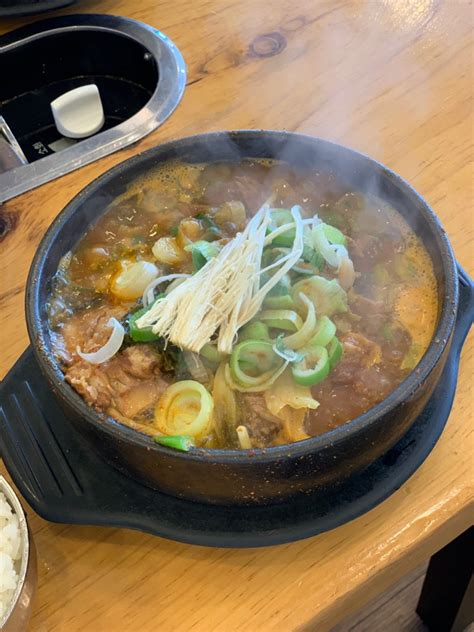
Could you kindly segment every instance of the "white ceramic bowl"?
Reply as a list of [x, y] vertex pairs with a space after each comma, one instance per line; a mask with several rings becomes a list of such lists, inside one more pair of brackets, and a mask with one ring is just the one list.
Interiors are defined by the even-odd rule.
[[19, 581], [11, 602], [4, 616], [0, 621], [0, 631], [5, 632], [18, 632], [26, 630], [28, 621], [31, 613], [33, 599], [37, 582], [37, 567], [35, 546], [27, 522], [25, 514], [17, 496], [4, 477], [0, 476], [0, 491], [4, 493], [8, 501], [19, 518], [19, 522], [21, 538], [21, 560], [19, 572]]

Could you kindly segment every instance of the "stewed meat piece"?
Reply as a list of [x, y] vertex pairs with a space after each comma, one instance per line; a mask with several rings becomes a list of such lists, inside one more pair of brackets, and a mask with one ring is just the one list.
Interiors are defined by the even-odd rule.
[[65, 370], [65, 379], [82, 395], [86, 402], [101, 412], [107, 412], [110, 407], [116, 409], [126, 417], [133, 417], [154, 405], [168, 386], [168, 382], [161, 376], [159, 368], [160, 357], [151, 346], [142, 344], [126, 348], [107, 362], [100, 365], [94, 365], [80, 359]]
[[112, 389], [107, 374], [100, 368], [81, 360], [65, 370], [65, 378], [83, 398], [87, 404], [91, 405], [99, 411], [105, 411], [112, 405]]
[[247, 427], [254, 447], [265, 447], [271, 444], [280, 431], [282, 425], [282, 421], [271, 413], [267, 407], [263, 396], [257, 393], [250, 393], [248, 394], [242, 394], [239, 398], [239, 402], [242, 408], [242, 424]]
[[76, 349], [79, 348], [84, 353], [94, 352], [106, 343], [112, 330], [106, 325], [111, 317], [121, 320], [126, 314], [128, 310], [123, 306], [118, 306], [103, 305], [96, 308], [81, 311], [67, 320], [60, 333], [61, 335], [56, 336], [56, 343], [64, 348], [63, 355], [67, 352], [68, 358], [68, 362], [71, 362], [76, 355]]

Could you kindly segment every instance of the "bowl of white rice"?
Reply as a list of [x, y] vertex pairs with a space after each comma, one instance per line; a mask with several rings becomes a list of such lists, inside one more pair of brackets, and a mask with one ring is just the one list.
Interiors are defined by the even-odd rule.
[[25, 631], [30, 614], [37, 579], [36, 556], [34, 544], [29, 531], [25, 515], [21, 505], [14, 491], [4, 478], [0, 475], [0, 630], [4, 632]]

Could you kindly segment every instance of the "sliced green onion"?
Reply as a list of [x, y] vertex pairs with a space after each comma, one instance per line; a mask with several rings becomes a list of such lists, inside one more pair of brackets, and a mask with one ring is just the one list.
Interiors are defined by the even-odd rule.
[[324, 269], [325, 263], [324, 257], [318, 252], [314, 250], [313, 255], [309, 261], [309, 263], [319, 270], [320, 271]]
[[299, 349], [307, 344], [314, 335], [316, 327], [316, 314], [314, 305], [302, 292], [299, 296], [299, 298], [306, 307], [306, 319], [300, 328], [295, 332], [284, 338], [284, 342], [287, 347], [293, 349]]
[[330, 243], [325, 233], [324, 225], [322, 223], [312, 227], [312, 241], [315, 250], [321, 254], [326, 262], [333, 268], [338, 268], [340, 262], [340, 258], [338, 254], [335, 250], [336, 246]]
[[301, 328], [303, 324], [301, 317], [294, 310], [280, 309], [270, 309], [268, 310], [263, 310], [259, 315], [259, 319], [267, 324], [267, 326], [287, 331], [294, 332]]
[[311, 386], [320, 382], [328, 376], [330, 369], [330, 362], [328, 352], [325, 348], [321, 347], [313, 347], [301, 362], [295, 363], [291, 368], [292, 374], [295, 382], [303, 386]]
[[343, 347], [341, 343], [337, 337], [334, 337], [331, 341], [328, 347], [328, 352], [330, 364], [331, 369], [335, 367], [341, 359], [343, 355]]
[[217, 345], [210, 343], [206, 343], [202, 348], [199, 353], [204, 358], [210, 362], [217, 365], [221, 362], [221, 357], [217, 349]]
[[290, 294], [279, 296], [271, 296], [267, 295], [263, 302], [264, 307], [271, 309], [279, 310], [281, 309], [286, 310], [290, 310], [294, 309], [295, 305], [293, 300]]
[[162, 435], [157, 435], [153, 437], [153, 441], [163, 446], [186, 452], [190, 450], [190, 448], [195, 447], [195, 444], [191, 436], [185, 435], [168, 436]]
[[218, 254], [220, 250], [219, 245], [214, 242], [209, 242], [201, 240], [185, 246], [185, 250], [191, 252], [193, 264], [195, 270], [201, 269], [207, 262]]
[[[235, 377], [240, 380], [244, 380], [249, 377], [254, 378], [258, 378], [260, 374], [264, 373], [271, 369], [277, 362], [271, 343], [263, 340], [254, 340], [250, 339], [239, 343], [232, 352], [230, 360], [230, 366]], [[241, 376], [240, 364], [243, 364], [251, 370], [253, 375]]]
[[312, 231], [311, 226], [304, 226], [303, 233], [303, 241], [304, 243], [302, 255], [303, 260], [309, 262], [313, 256], [314, 250], [312, 235]]
[[[315, 251], [313, 243], [312, 230], [306, 225], [304, 235], [304, 246], [302, 255], [302, 259], [308, 264], [309, 264], [315, 268], [319, 271], [323, 270], [325, 263], [324, 257], [316, 250]], [[295, 270], [295, 265], [292, 269]]]
[[300, 280], [293, 285], [292, 292], [292, 296], [298, 309], [304, 307], [299, 297], [300, 293], [304, 293], [313, 303], [315, 307], [317, 315], [325, 315], [330, 316], [335, 313], [347, 311], [347, 295], [336, 279], [329, 280], [320, 276], [314, 276]]
[[319, 320], [317, 324], [315, 332], [308, 344], [309, 347], [316, 346], [327, 346], [331, 341], [334, 337], [336, 332], [336, 325], [326, 316], [322, 316]]
[[256, 384], [247, 385], [243, 385], [237, 382], [233, 377], [232, 372], [228, 364], [225, 365], [224, 369], [226, 382], [231, 389], [246, 393], [255, 392], [263, 392], [272, 386], [280, 376], [286, 369], [288, 362], [284, 360], [279, 367], [272, 372], [269, 371], [265, 376], [265, 380]]
[[288, 275], [284, 275], [276, 285], [269, 291], [264, 300], [263, 305], [270, 309], [292, 309], [294, 306], [294, 302], [290, 294], [290, 279]]
[[270, 337], [268, 327], [266, 324], [260, 321], [252, 321], [243, 326], [239, 331], [238, 336], [240, 342], [247, 340], [270, 340]]
[[238, 343], [232, 352], [230, 359], [230, 367], [232, 378], [244, 387], [257, 386], [267, 381], [274, 374], [275, 370], [281, 363], [281, 359], [275, 354], [271, 343], [266, 341], [258, 340], [248, 340]]
[[[271, 288], [267, 295], [268, 296], [283, 296], [288, 294], [290, 290], [291, 284], [289, 276], [286, 274], [281, 277], [281, 278], [275, 286]], [[267, 275], [261, 275], [264, 277]]]
[[184, 435], [190, 435], [194, 437], [206, 436], [211, 430], [213, 422], [213, 410], [214, 406], [212, 396], [201, 383], [193, 380], [183, 380], [175, 383], [168, 387], [159, 400], [155, 407], [155, 424], [158, 430], [167, 436]]
[[272, 209], [270, 213], [271, 217], [271, 223], [267, 230], [267, 234], [271, 235], [271, 233], [284, 226], [288, 225], [288, 229], [272, 238], [272, 244], [276, 246], [291, 247], [295, 239], [296, 231], [294, 223], [294, 219], [289, 209]]
[[[305, 242], [301, 259], [293, 266], [291, 272], [304, 275], [317, 275], [325, 268], [325, 258], [316, 250], [313, 247], [307, 240]], [[311, 232], [310, 234], [311, 243], [312, 241]]]
[[329, 242], [340, 245], [346, 245], [347, 240], [343, 233], [337, 228], [328, 224], [323, 224], [324, 233]]

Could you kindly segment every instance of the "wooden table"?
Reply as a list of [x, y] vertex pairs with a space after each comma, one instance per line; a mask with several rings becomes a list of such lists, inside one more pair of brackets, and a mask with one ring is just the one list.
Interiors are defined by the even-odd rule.
[[[165, 140], [204, 131], [237, 128], [282, 128], [323, 136], [370, 154], [403, 175], [423, 194], [442, 219], [461, 264], [473, 275], [472, 66], [472, 6], [465, 0], [363, 0], [346, 1], [276, 0], [140, 0], [84, 1], [75, 11], [123, 14], [159, 27], [180, 46], [189, 68], [188, 85], [181, 106], [164, 126], [136, 145], [8, 202], [0, 211], [2, 219], [11, 227], [0, 243], [1, 376], [5, 374], [28, 343], [23, 316], [24, 283], [33, 253], [45, 229], [69, 199], [98, 174], [141, 150]], [[326, 534], [294, 544], [258, 550], [215, 550], [183, 545], [131, 531], [49, 524], [29, 511], [39, 555], [39, 587], [31, 628], [36, 632], [103, 630], [227, 631], [234, 630], [324, 630], [381, 591], [466, 529], [472, 518], [472, 344], [464, 347], [458, 388], [453, 410], [443, 436], [424, 465], [401, 489], [380, 506], [355, 521]], [[21, 23], [13, 20], [1, 23], [0, 30], [7, 31]]]

